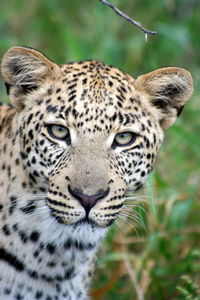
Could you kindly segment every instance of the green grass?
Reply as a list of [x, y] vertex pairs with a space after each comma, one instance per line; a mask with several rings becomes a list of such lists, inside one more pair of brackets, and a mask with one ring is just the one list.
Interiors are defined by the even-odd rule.
[[[119, 8], [143, 24], [146, 28], [158, 31], [158, 35], [149, 37], [145, 43], [144, 34], [135, 27], [122, 19], [107, 7], [103, 5], [97, 0], [62, 0], [58, 1], [50, 0], [16, 0], [6, 1], [0, 0], [1, 4], [0, 19], [0, 57], [12, 45], [27, 45], [38, 49], [42, 51], [58, 63], [91, 58], [97, 58], [120, 68], [136, 77], [140, 74], [162, 66], [179, 66], [190, 70], [195, 80], [195, 93], [177, 123], [168, 131], [154, 171], [150, 177], [145, 188], [140, 193], [148, 200], [140, 204], [145, 210], [137, 208], [137, 212], [145, 223], [145, 228], [129, 219], [127, 223], [118, 224], [118, 228], [112, 228], [101, 251], [97, 265], [97, 272], [92, 289], [95, 300], [199, 300], [200, 290], [200, 228], [199, 224], [200, 206], [200, 99], [200, 38], [199, 34], [200, 2], [193, 0], [172, 0], [160, 1], [112, 0]], [[2, 81], [0, 87], [2, 100], [7, 101]]]

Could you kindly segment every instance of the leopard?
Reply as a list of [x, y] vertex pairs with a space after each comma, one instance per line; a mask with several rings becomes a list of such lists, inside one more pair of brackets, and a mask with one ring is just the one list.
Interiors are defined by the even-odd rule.
[[94, 59], [58, 65], [39, 51], [29, 47], [13, 46], [4, 54], [1, 65], [2, 76], [11, 103], [0, 105], [0, 300], [89, 300], [91, 282], [95, 269], [95, 263], [98, 251], [109, 230], [123, 211], [125, 201], [129, 193], [134, 194], [144, 183], [154, 164], [163, 141], [165, 130], [174, 124], [192, 94], [193, 84], [191, 73], [180, 67], [162, 67], [135, 78], [117, 68]]

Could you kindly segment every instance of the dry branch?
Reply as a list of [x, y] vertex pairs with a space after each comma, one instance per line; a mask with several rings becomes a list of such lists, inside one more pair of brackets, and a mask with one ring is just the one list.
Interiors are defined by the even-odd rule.
[[115, 11], [116, 15], [117, 14], [128, 21], [129, 22], [133, 24], [143, 31], [145, 35], [146, 39], [147, 38], [147, 34], [151, 34], [154, 35], [158, 33], [155, 31], [151, 31], [147, 29], [145, 29], [141, 23], [136, 21], [128, 16], [128, 15], [125, 14], [121, 11], [115, 6], [109, 2], [105, 0], [98, 0], [102, 3], [108, 6]]

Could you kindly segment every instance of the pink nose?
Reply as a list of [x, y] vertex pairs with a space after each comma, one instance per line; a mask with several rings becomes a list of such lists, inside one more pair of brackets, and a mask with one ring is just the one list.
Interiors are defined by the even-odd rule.
[[70, 185], [68, 185], [68, 190], [70, 194], [80, 202], [80, 203], [84, 208], [87, 214], [88, 214], [90, 210], [98, 201], [99, 200], [107, 196], [109, 192], [109, 187], [105, 192], [104, 190], [100, 190], [94, 195], [87, 195], [82, 192], [82, 190], [78, 189], [72, 189]]

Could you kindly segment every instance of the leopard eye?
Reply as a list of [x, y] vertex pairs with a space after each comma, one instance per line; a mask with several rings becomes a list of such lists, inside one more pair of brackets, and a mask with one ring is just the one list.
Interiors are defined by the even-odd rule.
[[130, 145], [131, 144], [136, 140], [137, 136], [138, 135], [132, 132], [126, 131], [128, 132], [123, 132], [116, 134], [115, 139], [114, 137], [114, 142], [113, 142], [116, 148], [116, 146], [121, 146], [121, 147]]
[[63, 126], [54, 124], [51, 124], [47, 126], [48, 133], [54, 138], [61, 140], [65, 140], [70, 137], [69, 129]]

